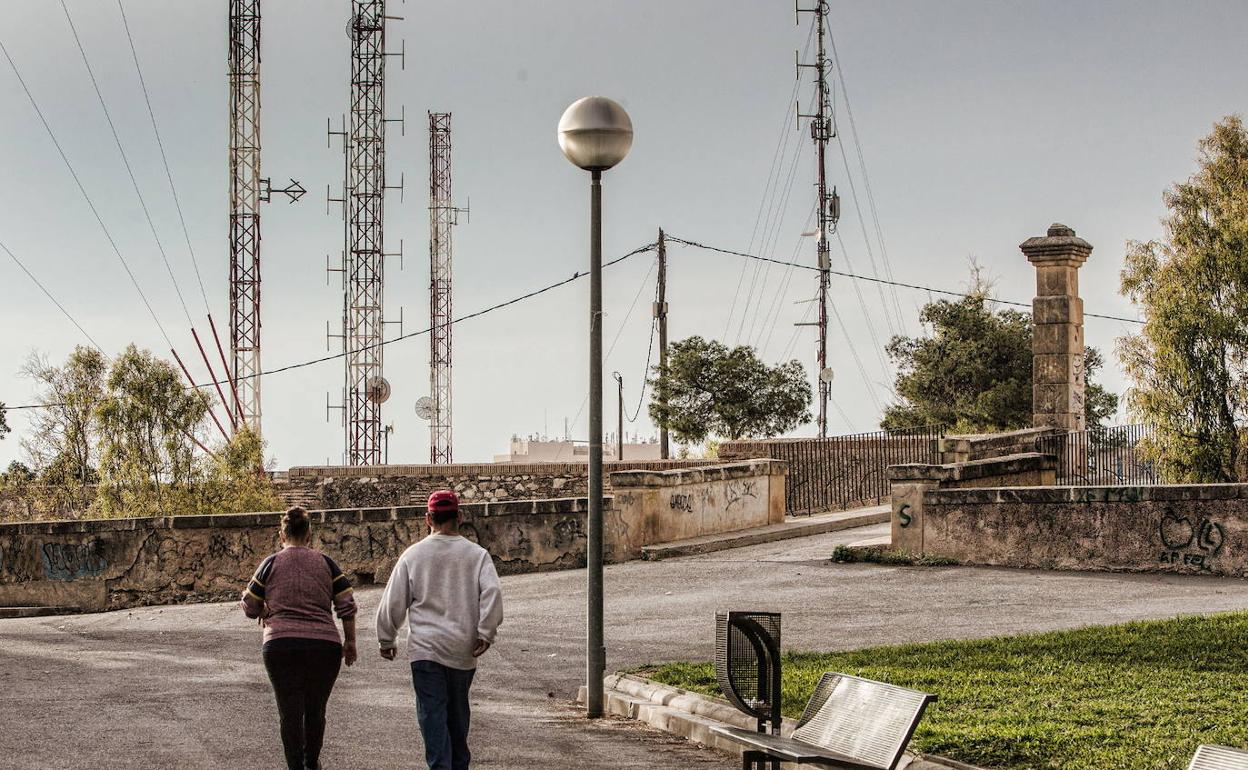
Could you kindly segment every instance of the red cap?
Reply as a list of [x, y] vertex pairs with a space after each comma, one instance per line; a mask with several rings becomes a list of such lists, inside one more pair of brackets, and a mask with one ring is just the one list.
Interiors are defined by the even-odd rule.
[[451, 490], [439, 490], [434, 492], [428, 497], [427, 510], [431, 512], [440, 511], [459, 511], [459, 500], [455, 492]]

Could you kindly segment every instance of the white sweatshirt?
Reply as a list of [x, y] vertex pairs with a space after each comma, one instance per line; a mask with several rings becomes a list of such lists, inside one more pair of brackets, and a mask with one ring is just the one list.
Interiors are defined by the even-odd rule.
[[394, 648], [398, 630], [406, 615], [409, 627], [408, 656], [410, 661], [433, 661], [451, 668], [465, 670], [477, 667], [472, 651], [477, 639], [493, 643], [503, 615], [500, 585], [491, 557], [485, 549], [460, 536], [434, 533], [406, 549], [393, 569], [381, 599], [376, 618], [377, 636], [381, 649]]

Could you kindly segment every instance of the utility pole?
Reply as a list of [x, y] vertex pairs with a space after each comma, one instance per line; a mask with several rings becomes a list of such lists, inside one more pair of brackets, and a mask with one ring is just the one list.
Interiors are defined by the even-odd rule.
[[819, 272], [817, 366], [819, 436], [827, 436], [827, 408], [830, 395], [830, 378], [827, 374], [827, 297], [830, 279], [830, 235], [834, 234], [839, 216], [839, 197], [835, 190], [828, 192], [825, 156], [828, 141], [835, 136], [827, 78], [831, 64], [825, 53], [825, 33], [829, 6], [826, 0], [817, 0], [816, 7], [809, 9], [796, 8], [800, 25], [800, 13], [814, 13], [816, 18], [817, 60], [815, 64], [798, 63], [799, 76], [801, 68], [816, 69], [815, 81], [817, 110], [814, 114], [804, 114], [797, 108], [798, 119], [809, 118], [811, 135], [816, 147], [818, 232], [817, 247], [817, 263]]
[[[668, 404], [666, 390], [663, 384], [667, 369], [668, 344], [667, 325], [668, 306], [666, 302], [666, 255], [664, 230], [660, 228], [658, 232], [657, 251], [658, 258], [657, 299], [652, 312], [658, 323], [660, 384], [657, 389], [657, 395], [660, 405], [664, 407]], [[666, 427], [660, 425], [660, 445], [661, 459], [670, 459], [669, 433]]]
[[612, 374], [617, 383], [618, 388], [617, 409], [617, 448], [616, 461], [623, 460], [624, 428], [624, 401], [622, 375], [617, 371]]

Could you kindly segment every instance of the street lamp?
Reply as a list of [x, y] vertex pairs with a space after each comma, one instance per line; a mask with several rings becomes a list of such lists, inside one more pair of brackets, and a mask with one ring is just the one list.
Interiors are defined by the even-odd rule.
[[603, 544], [602, 389], [601, 174], [624, 159], [632, 145], [633, 131], [630, 118], [618, 103], [603, 97], [584, 97], [565, 109], [558, 126], [558, 139], [561, 150], [571, 163], [591, 173], [590, 313], [589, 428], [590, 452], [588, 473], [589, 501], [587, 551], [587, 718], [603, 716], [604, 695], [605, 651], [603, 628]]

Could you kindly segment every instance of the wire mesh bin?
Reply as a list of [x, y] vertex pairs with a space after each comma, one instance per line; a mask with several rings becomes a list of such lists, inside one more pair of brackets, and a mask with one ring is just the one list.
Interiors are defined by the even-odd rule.
[[781, 614], [772, 612], [753, 612], [721, 611], [716, 613], [716, 647], [715, 664], [717, 680], [724, 695], [735, 707], [758, 720], [758, 731], [779, 734], [781, 720], [781, 662], [780, 658]]

